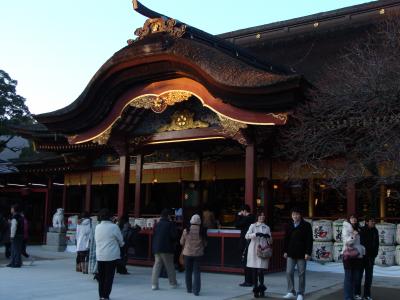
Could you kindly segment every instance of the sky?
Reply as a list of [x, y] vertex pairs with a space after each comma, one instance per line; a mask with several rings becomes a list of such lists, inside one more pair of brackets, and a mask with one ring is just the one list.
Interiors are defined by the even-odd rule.
[[[76, 99], [102, 64], [116, 52], [126, 45], [126, 40], [134, 38], [135, 29], [142, 26], [146, 19], [133, 10], [131, 0], [11, 0], [0, 0], [0, 69], [4, 70], [14, 79], [18, 81], [17, 93], [25, 98], [30, 111], [35, 114], [48, 112], [65, 107]], [[294, 18], [363, 3], [371, 1], [343, 0], [163, 0], [142, 0], [141, 3], [153, 10], [213, 34], [217, 34]]]

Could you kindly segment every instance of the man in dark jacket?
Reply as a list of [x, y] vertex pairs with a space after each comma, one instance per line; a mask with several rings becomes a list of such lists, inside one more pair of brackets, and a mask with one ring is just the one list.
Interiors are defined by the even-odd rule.
[[294, 284], [294, 270], [296, 265], [297, 265], [299, 280], [299, 288], [297, 294], [297, 300], [303, 300], [303, 296], [305, 291], [305, 282], [306, 262], [311, 256], [313, 241], [311, 224], [307, 222], [302, 218], [300, 210], [294, 207], [291, 211], [291, 215], [292, 221], [288, 224], [285, 235], [284, 246], [284, 256], [287, 260], [287, 266], [286, 271], [288, 287], [288, 293], [282, 298], [288, 299], [292, 299], [296, 297], [296, 294]]
[[247, 259], [248, 241], [244, 238], [251, 224], [255, 223], [255, 218], [253, 214], [251, 214], [249, 205], [244, 205], [241, 210], [238, 214], [236, 222], [236, 228], [241, 229], [240, 240], [240, 249], [242, 256], [242, 262], [244, 265], [244, 271], [245, 279], [243, 283], [239, 284], [240, 286], [249, 287], [253, 285], [252, 282], [253, 282], [252, 277], [252, 273], [251, 269], [246, 267]]
[[22, 260], [21, 256], [23, 244], [24, 232], [24, 225], [23, 218], [21, 215], [20, 205], [16, 204], [11, 207], [11, 212], [12, 216], [11, 221], [10, 237], [11, 243], [11, 260], [7, 267], [18, 268], [22, 267]]
[[161, 216], [160, 220], [156, 225], [154, 229], [152, 249], [155, 257], [155, 260], [152, 272], [152, 290], [158, 290], [158, 281], [160, 274], [162, 266], [166, 268], [170, 284], [173, 289], [177, 287], [176, 275], [174, 265], [174, 254], [176, 245], [177, 237], [177, 230], [175, 225], [169, 218], [169, 209], [165, 209], [161, 212]]
[[365, 217], [365, 226], [361, 229], [360, 234], [360, 238], [361, 244], [365, 247], [366, 253], [363, 259], [363, 263], [361, 276], [359, 276], [359, 280], [356, 284], [355, 289], [355, 295], [361, 295], [361, 287], [362, 275], [365, 269], [364, 295], [364, 299], [372, 300], [371, 295], [371, 288], [373, 276], [373, 271], [374, 263], [375, 259], [378, 254], [379, 246], [379, 235], [378, 231], [375, 226], [375, 219], [371, 217]]

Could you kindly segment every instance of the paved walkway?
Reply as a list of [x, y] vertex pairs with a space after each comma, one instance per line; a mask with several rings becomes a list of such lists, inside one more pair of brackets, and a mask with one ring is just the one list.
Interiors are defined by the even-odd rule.
[[[75, 264], [75, 255], [70, 253], [55, 253], [44, 251], [38, 246], [28, 248], [28, 252], [38, 259], [33, 266], [25, 265], [20, 269], [12, 269], [4, 267], [5, 263], [0, 267], [0, 299], [24, 300], [29, 299], [36, 300], [98, 299], [97, 288], [97, 282], [93, 280], [91, 275], [86, 275], [74, 272]], [[178, 280], [181, 284], [179, 288], [175, 290], [169, 288], [167, 279], [160, 279], [160, 290], [152, 291], [150, 287], [151, 268], [129, 266], [130, 275], [116, 275], [111, 296], [112, 300], [135, 299], [145, 300], [150, 299], [174, 300], [194, 298], [199, 299], [192, 294], [187, 294], [184, 285], [184, 273], [177, 273]], [[252, 299], [251, 288], [244, 288], [237, 286], [243, 277], [236, 275], [202, 273], [202, 280], [201, 299]], [[343, 278], [342, 274], [322, 272], [307, 272], [307, 300], [322, 299], [326, 300], [343, 299], [338, 295], [328, 296], [340, 289]], [[267, 295], [268, 299], [278, 299], [286, 292], [286, 281], [283, 273], [265, 275], [265, 280], [268, 287]], [[391, 278], [377, 277], [374, 284], [388, 288], [400, 287], [400, 278]], [[400, 290], [381, 290], [386, 295], [399, 295], [392, 299], [400, 299]], [[379, 300], [385, 300], [390, 298], [374, 297]], [[0, 258], [5, 254], [0, 253]]]

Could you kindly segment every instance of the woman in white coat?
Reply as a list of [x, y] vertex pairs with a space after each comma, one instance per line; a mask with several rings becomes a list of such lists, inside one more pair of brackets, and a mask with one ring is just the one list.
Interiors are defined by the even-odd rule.
[[347, 220], [343, 222], [342, 235], [343, 245], [344, 245], [342, 253], [347, 249], [347, 245], [351, 245], [351, 247], [355, 248], [359, 254], [359, 256], [350, 260], [343, 258], [344, 272], [345, 273], [344, 280], [344, 300], [352, 299], [359, 300], [363, 299], [360, 294], [361, 294], [361, 280], [363, 256], [365, 255], [365, 248], [360, 242], [360, 231], [361, 229], [356, 215], [352, 214], [348, 218]]
[[264, 270], [268, 269], [269, 263], [269, 259], [259, 257], [257, 254], [257, 250], [261, 242], [266, 239], [271, 246], [272, 244], [271, 232], [269, 226], [265, 224], [265, 217], [263, 212], [257, 214], [257, 223], [251, 224], [245, 236], [246, 239], [250, 240], [250, 243], [248, 247], [247, 262], [247, 267], [252, 269], [253, 275], [253, 282], [254, 286], [253, 291], [256, 298], [260, 297], [264, 297], [266, 288], [264, 284]]

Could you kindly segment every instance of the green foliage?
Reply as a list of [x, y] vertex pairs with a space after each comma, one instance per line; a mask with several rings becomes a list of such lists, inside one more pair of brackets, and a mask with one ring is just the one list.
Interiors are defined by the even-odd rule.
[[25, 98], [17, 94], [16, 91], [17, 81], [10, 78], [10, 76], [4, 71], [0, 69], [0, 135], [12, 135], [8, 128], [9, 125], [26, 124], [31, 124], [33, 120], [28, 108], [25, 103]]

